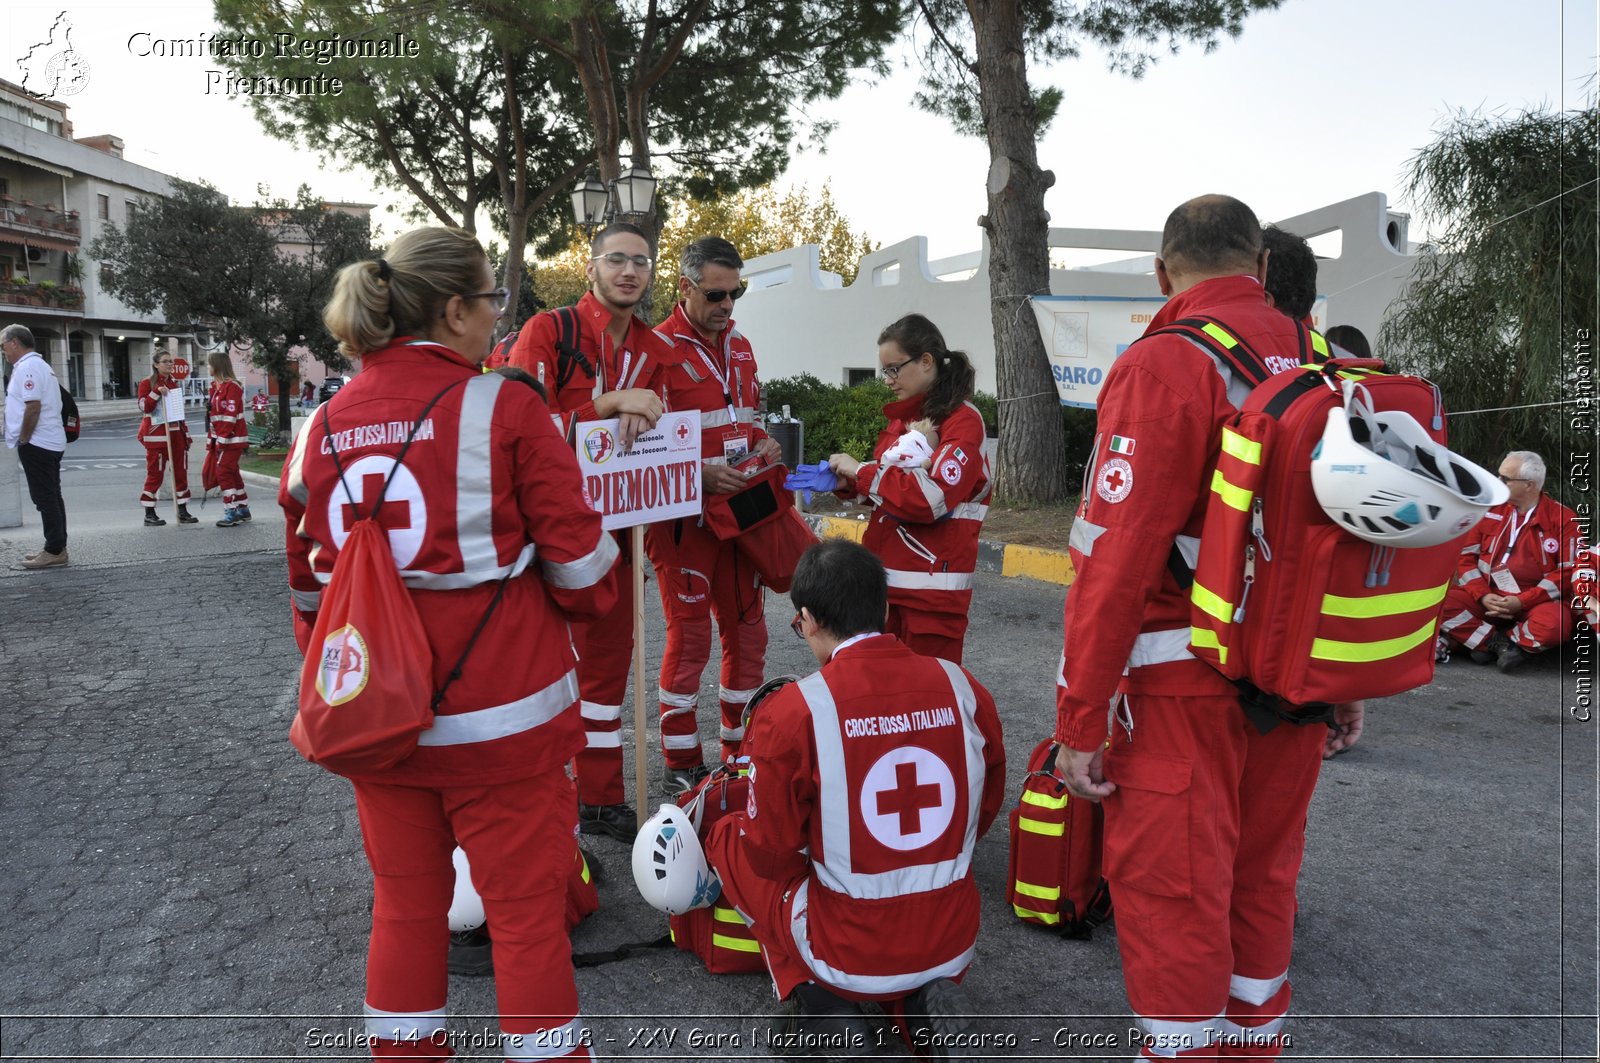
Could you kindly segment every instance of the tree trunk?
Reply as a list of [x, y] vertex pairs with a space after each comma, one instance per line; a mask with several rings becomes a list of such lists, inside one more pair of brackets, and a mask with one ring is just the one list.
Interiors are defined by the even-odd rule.
[[1027, 81], [1026, 60], [1017, 0], [967, 0], [977, 43], [977, 66], [983, 122], [991, 156], [987, 193], [987, 214], [979, 221], [989, 241], [989, 278], [997, 379], [999, 434], [995, 495], [1008, 502], [1063, 502], [1069, 492], [1064, 472], [1064, 432], [1059, 397], [1028, 296], [1049, 293], [1048, 220], [1042, 200], [1055, 177], [1039, 168], [1037, 156], [1037, 114]]

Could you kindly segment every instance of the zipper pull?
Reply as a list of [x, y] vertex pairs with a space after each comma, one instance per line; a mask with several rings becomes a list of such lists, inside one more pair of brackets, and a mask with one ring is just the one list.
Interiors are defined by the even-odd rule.
[[1245, 612], [1245, 608], [1250, 590], [1255, 580], [1255, 568], [1256, 548], [1251, 545], [1246, 545], [1245, 550], [1244, 587], [1239, 604], [1234, 613], [1233, 620], [1236, 624], [1242, 622]]
[[1265, 538], [1264, 531], [1263, 500], [1258, 496], [1252, 500], [1251, 525], [1252, 536], [1260, 543], [1260, 553], [1263, 561], [1270, 562], [1272, 558], [1270, 547]]

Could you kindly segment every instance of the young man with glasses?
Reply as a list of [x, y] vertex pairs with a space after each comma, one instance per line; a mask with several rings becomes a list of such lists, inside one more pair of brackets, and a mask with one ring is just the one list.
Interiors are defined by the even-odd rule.
[[[656, 568], [667, 624], [667, 642], [660, 672], [660, 722], [665, 763], [663, 789], [671, 795], [688, 789], [707, 774], [696, 717], [701, 678], [710, 655], [711, 621], [715, 615], [721, 642], [721, 753], [724, 761], [736, 753], [743, 736], [742, 718], [746, 702], [762, 682], [767, 635], [761, 582], [748, 555], [741, 553], [738, 539], [721, 540], [694, 520], [679, 520], [652, 525], [647, 532], [647, 549]], [[733, 494], [745, 487], [747, 469], [779, 461], [781, 449], [762, 429], [755, 415], [761, 398], [756, 363], [749, 341], [735, 329], [731, 310], [745, 289], [739, 275], [744, 263], [734, 245], [715, 235], [690, 242], [680, 257], [679, 301], [672, 314], [657, 327], [680, 348], [681, 359], [663, 376], [662, 394], [673, 411], [701, 411], [702, 481], [706, 494]]]
[[1571, 634], [1573, 617], [1567, 605], [1583, 539], [1574, 512], [1542, 492], [1547, 470], [1543, 458], [1531, 451], [1509, 452], [1499, 465], [1499, 478], [1508, 485], [1510, 500], [1490, 510], [1465, 539], [1456, 582], [1445, 598], [1441, 631], [1454, 645], [1467, 649], [1474, 663], [1486, 664], [1494, 661], [1503, 673], [1523, 665], [1529, 656], [1564, 642]]
[[[672, 344], [633, 313], [647, 291], [653, 268], [650, 246], [642, 230], [627, 223], [614, 223], [595, 234], [586, 271], [591, 287], [575, 306], [538, 314], [524, 325], [511, 351], [510, 364], [531, 373], [547, 391], [560, 429], [569, 436], [577, 422], [616, 417], [623, 446], [654, 425], [665, 408], [655, 389], [663, 364], [677, 358]], [[625, 795], [620, 717], [632, 652], [632, 596], [626, 590], [631, 579], [625, 536], [616, 536], [624, 556], [609, 577], [617, 582], [616, 606], [597, 621], [572, 627], [579, 658], [578, 675], [587, 746], [575, 759], [581, 830], [631, 841], [636, 833], [636, 816]], [[562, 352], [562, 315], [574, 315], [576, 351]]]

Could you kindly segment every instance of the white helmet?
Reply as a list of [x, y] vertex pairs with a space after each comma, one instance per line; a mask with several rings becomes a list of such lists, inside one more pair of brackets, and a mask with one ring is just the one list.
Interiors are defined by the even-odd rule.
[[670, 915], [681, 915], [692, 909], [710, 906], [721, 894], [720, 879], [707, 863], [696, 831], [685, 812], [674, 804], [663, 804], [638, 832], [632, 848], [632, 867], [636, 885], [644, 899], [653, 907]]
[[458, 846], [453, 853], [455, 876], [454, 894], [448, 915], [449, 929], [453, 932], [472, 930], [482, 925], [486, 919], [483, 903], [471, 880], [466, 853]]
[[1312, 455], [1310, 471], [1314, 493], [1328, 516], [1358, 538], [1386, 547], [1417, 548], [1437, 546], [1459, 537], [1473, 527], [1488, 509], [1509, 499], [1509, 490], [1497, 477], [1433, 440], [1413, 417], [1400, 411], [1375, 412], [1355, 398], [1355, 388], [1346, 381], [1346, 407], [1330, 410], [1323, 435]]

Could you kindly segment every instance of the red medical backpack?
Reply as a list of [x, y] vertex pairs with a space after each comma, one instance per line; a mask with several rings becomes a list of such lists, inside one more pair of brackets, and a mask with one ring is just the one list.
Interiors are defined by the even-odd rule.
[[[676, 947], [699, 957], [711, 974], [757, 973], [766, 970], [759, 945], [740, 915], [723, 897], [709, 907], [693, 909], [683, 915], [669, 917], [671, 938]], [[745, 810], [749, 792], [748, 776], [722, 764], [696, 787], [678, 798], [678, 803], [697, 824], [698, 835], [703, 842], [714, 824], [732, 812]], [[699, 805], [698, 817], [694, 808], [697, 801]]]
[[1053, 770], [1058, 747], [1049, 737], [1038, 744], [1030, 757], [1019, 804], [1009, 815], [1010, 852], [1007, 897], [1016, 915], [1026, 922], [1055, 930], [1068, 937], [1086, 938], [1112, 915], [1112, 899], [1102, 872], [1103, 813], [1100, 804], [1073, 798]]

